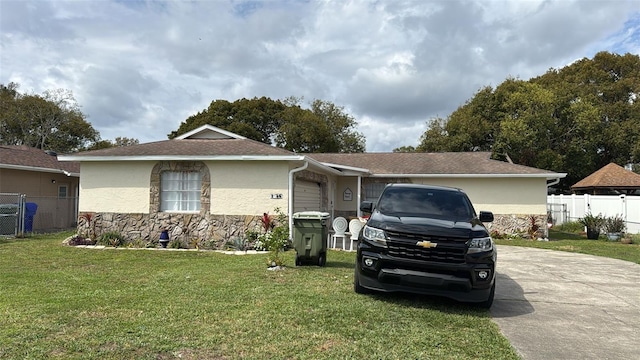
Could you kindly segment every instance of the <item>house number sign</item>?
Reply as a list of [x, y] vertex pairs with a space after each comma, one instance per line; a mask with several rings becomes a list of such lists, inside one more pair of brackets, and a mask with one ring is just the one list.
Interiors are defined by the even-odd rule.
[[352, 201], [352, 191], [348, 188], [346, 188], [343, 193], [343, 201]]

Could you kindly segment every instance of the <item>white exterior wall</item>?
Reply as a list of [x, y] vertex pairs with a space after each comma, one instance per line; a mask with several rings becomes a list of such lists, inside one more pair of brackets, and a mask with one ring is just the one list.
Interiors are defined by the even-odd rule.
[[[275, 208], [279, 207], [284, 214], [288, 212], [288, 181], [289, 165], [283, 161], [219, 161], [217, 162], [205, 162], [211, 173], [211, 214], [218, 215], [261, 215], [266, 212], [273, 214]], [[271, 194], [282, 195], [276, 199], [272, 199]]]
[[129, 213], [148, 213], [150, 202], [150, 177], [155, 161], [147, 162], [81, 162], [81, 169], [79, 203], [79, 212], [106, 212]]
[[511, 178], [411, 178], [412, 183], [447, 186], [461, 188], [466, 192], [473, 204], [476, 211], [491, 211], [495, 214], [546, 214], [547, 189], [545, 178], [522, 178], [515, 177]]

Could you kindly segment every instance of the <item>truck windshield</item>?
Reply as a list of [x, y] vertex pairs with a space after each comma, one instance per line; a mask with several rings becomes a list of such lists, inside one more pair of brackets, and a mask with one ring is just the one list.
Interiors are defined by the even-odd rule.
[[425, 216], [453, 221], [470, 220], [474, 215], [474, 211], [469, 201], [464, 194], [454, 191], [431, 189], [403, 188], [388, 188], [383, 193], [378, 203], [377, 208], [381, 213], [394, 216]]

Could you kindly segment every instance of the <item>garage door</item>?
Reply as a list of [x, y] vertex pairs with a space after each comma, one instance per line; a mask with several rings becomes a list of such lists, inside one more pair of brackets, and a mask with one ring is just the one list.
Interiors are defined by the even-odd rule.
[[321, 208], [321, 204], [320, 187], [318, 183], [306, 181], [297, 180], [295, 184], [294, 195], [294, 212], [309, 211], [319, 211]]

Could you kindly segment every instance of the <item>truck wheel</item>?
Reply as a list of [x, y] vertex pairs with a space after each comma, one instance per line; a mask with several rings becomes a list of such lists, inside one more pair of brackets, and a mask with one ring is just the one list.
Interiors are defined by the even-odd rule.
[[370, 293], [370, 290], [361, 286], [359, 282], [359, 277], [357, 267], [354, 273], [354, 292], [358, 294], [366, 294]]
[[479, 307], [487, 309], [491, 308], [492, 305], [494, 300], [496, 284], [495, 285], [495, 281], [491, 289], [490, 294], [487, 300], [479, 303], [478, 304]]

